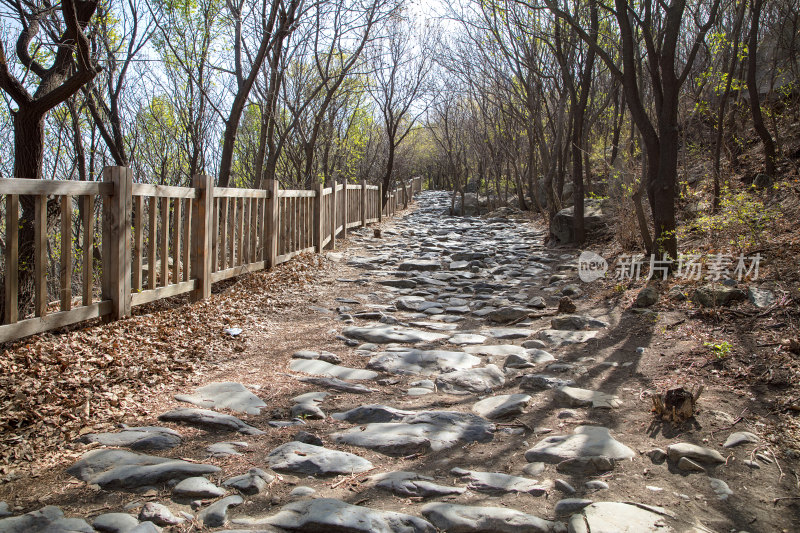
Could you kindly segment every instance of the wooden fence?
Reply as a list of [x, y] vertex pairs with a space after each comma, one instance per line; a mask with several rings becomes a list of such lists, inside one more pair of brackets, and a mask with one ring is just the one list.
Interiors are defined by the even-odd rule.
[[[381, 186], [337, 183], [325, 188], [320, 184], [315, 190], [282, 190], [274, 180], [263, 190], [214, 187], [211, 176], [195, 176], [191, 188], [132, 183], [132, 172], [126, 167], [106, 167], [101, 182], [89, 182], [0, 179], [0, 195], [5, 197], [5, 242], [4, 325], [0, 325], [0, 343], [100, 317], [113, 320], [131, 315], [131, 307], [186, 293], [195, 301], [209, 297], [212, 283], [284, 263], [299, 254], [336, 248], [336, 240], [345, 238], [349, 229], [378, 222], [406, 206], [423, 185], [420, 177], [398, 185], [388, 195], [386, 206], [381, 210]], [[19, 238], [21, 197], [32, 198], [34, 209], [33, 285], [34, 299], [33, 317], [19, 317]], [[57, 240], [48, 236], [48, 208], [57, 202], [61, 213]], [[57, 248], [57, 258], [51, 266], [47, 254]], [[100, 265], [96, 265], [95, 248], [100, 240]], [[59, 293], [58, 302], [49, 303], [48, 293]], [[73, 298], [73, 286], [80, 287], [80, 299]], [[100, 294], [95, 294], [95, 278], [100, 278]], [[83, 229], [78, 242], [73, 242], [76, 229]], [[94, 234], [99, 219], [99, 235]], [[99, 198], [101, 209], [94, 208]]]

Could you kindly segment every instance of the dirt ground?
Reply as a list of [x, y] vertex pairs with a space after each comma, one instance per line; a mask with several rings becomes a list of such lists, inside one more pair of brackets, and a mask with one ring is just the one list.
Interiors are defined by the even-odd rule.
[[[289, 492], [297, 485], [311, 486], [321, 496], [418, 515], [419, 499], [398, 497], [369, 487], [368, 474], [393, 470], [410, 470], [433, 476], [440, 484], [459, 484], [449, 472], [453, 466], [522, 475], [524, 452], [546, 433], [570, 433], [576, 425], [595, 424], [611, 428], [616, 439], [640, 453], [605, 475], [592, 477], [606, 481], [611, 488], [588, 498], [605, 501], [632, 501], [666, 508], [675, 518], [669, 524], [683, 531], [800, 532], [800, 445], [797, 441], [798, 364], [781, 349], [782, 322], [797, 320], [797, 309], [779, 309], [765, 316], [739, 316], [724, 311], [700, 313], [689, 304], [663, 300], [648, 313], [635, 313], [629, 308], [638, 288], [596, 284], [578, 303], [578, 312], [600, 317], [612, 323], [594, 342], [550, 351], [557, 359], [605, 361], [616, 365], [594, 365], [577, 386], [619, 395], [625, 404], [619, 410], [579, 409], [565, 419], [547, 392], [536, 393], [527, 413], [501, 425], [492, 443], [473, 444], [423, 456], [392, 458], [368, 450], [334, 446], [358, 454], [377, 465], [375, 471], [355, 476], [318, 479], [279, 475], [270, 489], [230, 511], [230, 517], [268, 515], [289, 500]], [[267, 420], [287, 418], [290, 398], [315, 389], [287, 374], [292, 352], [302, 349], [327, 350], [340, 356], [346, 366], [363, 368], [367, 360], [336, 338], [342, 327], [336, 311], [338, 298], [357, 299], [366, 305], [391, 302], [384, 287], [336, 280], [359, 278], [360, 272], [326, 254], [326, 258], [304, 257], [273, 272], [252, 274], [220, 288], [210, 300], [192, 305], [177, 300], [153, 306], [120, 323], [93, 326], [65, 334], [45, 335], [6, 347], [15, 362], [38, 353], [48, 361], [73, 343], [94, 339], [94, 351], [114, 355], [113, 345], [127, 369], [140, 366], [144, 371], [106, 385], [96, 377], [105, 370], [94, 362], [86, 371], [94, 394], [73, 407], [72, 432], [25, 432], [6, 424], [3, 430], [4, 459], [0, 497], [17, 512], [28, 512], [49, 504], [61, 507], [67, 516], [90, 517], [120, 510], [135, 502], [169, 500], [169, 490], [132, 493], [98, 490], [65, 474], [64, 469], [92, 446], [72, 442], [81, 433], [108, 429], [122, 422], [132, 425], [157, 425], [157, 415], [181, 404], [172, 397], [213, 381], [238, 381], [249, 387], [269, 405], [259, 416], [241, 417], [267, 434], [247, 437], [174, 426], [184, 435], [184, 445], [169, 451], [169, 456], [215, 464], [224, 469], [217, 482], [255, 467], [266, 468], [265, 454], [291, 439], [298, 428], [267, 428]], [[735, 494], [724, 501], [717, 498], [706, 475], [686, 474], [652, 462], [645, 452], [677, 442], [720, 444], [732, 431], [750, 431], [762, 437], [760, 445], [727, 449], [727, 463], [708, 472], [725, 480]], [[469, 410], [477, 396], [434, 395], [411, 398], [401, 392], [416, 376], [384, 376], [370, 396], [335, 393], [321, 406], [329, 414], [367, 403], [391, 405], [396, 408]], [[680, 385], [689, 388], [704, 385], [696, 417], [679, 427], [656, 421], [651, 411], [653, 393]], [[510, 507], [551, 519], [560, 493], [552, 489], [545, 498], [521, 494], [490, 496], [474, 492], [442, 499], [464, 504]], [[241, 457], [207, 459], [205, 447], [223, 440], [247, 441]], [[369, 255], [364, 246], [391, 244], [392, 236], [372, 240], [371, 236], [345, 243], [335, 253]], [[309, 421], [305, 428], [330, 444], [327, 434], [350, 425], [329, 418]], [[724, 338], [736, 340], [734, 354], [717, 359], [703, 343]], [[560, 474], [550, 465], [540, 479], [561, 478], [578, 488], [587, 478]], [[741, 463], [762, 453], [773, 461], [754, 470]], [[61, 363], [63, 375], [80, 374], [73, 359]], [[470, 319], [459, 323], [459, 330], [471, 330], [484, 324]], [[60, 364], [48, 362], [42, 376], [52, 379]], [[222, 333], [230, 325], [245, 330], [235, 339]], [[547, 317], [530, 326], [533, 332], [550, 324]], [[196, 531], [196, 525], [184, 524], [169, 531]], [[520, 392], [513, 379], [501, 393]], [[59, 386], [53, 381], [38, 384], [44, 392]], [[149, 368], [156, 368], [148, 379], [136, 381]], [[529, 296], [544, 295], [538, 288], [531, 288]], [[28, 445], [12, 438], [23, 433]], [[113, 393], [119, 401], [108, 400], [105, 393]]]

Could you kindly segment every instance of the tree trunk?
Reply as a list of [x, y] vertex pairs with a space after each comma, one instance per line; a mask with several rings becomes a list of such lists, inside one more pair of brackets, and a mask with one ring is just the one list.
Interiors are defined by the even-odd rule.
[[776, 157], [775, 144], [764, 123], [760, 105], [760, 100], [756, 77], [758, 36], [760, 19], [763, 0], [753, 0], [751, 11], [751, 25], [748, 49], [747, 83], [752, 117], [755, 129], [761, 139], [764, 146], [765, 172], [771, 178], [775, 178], [775, 161]]
[[716, 212], [719, 208], [721, 192], [721, 172], [720, 168], [725, 116], [727, 103], [731, 93], [732, 82], [738, 59], [739, 35], [743, 19], [746, 2], [742, 0], [740, 9], [736, 19], [732, 35], [733, 47], [730, 59], [730, 65], [727, 71], [727, 77], [724, 91], [721, 96], [717, 118], [717, 129], [713, 157], [713, 188], [712, 211]]

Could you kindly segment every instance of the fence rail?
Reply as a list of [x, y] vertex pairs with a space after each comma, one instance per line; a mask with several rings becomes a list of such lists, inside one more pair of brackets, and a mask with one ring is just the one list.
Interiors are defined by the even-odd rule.
[[[130, 168], [106, 167], [101, 182], [81, 182], [14, 179], [0, 179], [0, 196], [4, 196], [4, 324], [0, 326], [0, 343], [97, 318], [118, 319], [131, 314], [131, 307], [186, 293], [193, 302], [210, 296], [212, 283], [277, 265], [303, 253], [335, 248], [337, 239], [345, 239], [348, 229], [382, 221], [408, 205], [414, 194], [422, 189], [421, 177], [402, 183], [387, 193], [387, 202], [381, 207], [382, 187], [377, 185], [336, 183], [327, 188], [320, 184], [313, 190], [284, 190], [273, 180], [262, 190], [214, 187], [210, 176], [195, 176], [191, 188], [133, 183]], [[33, 317], [19, 318], [20, 269], [31, 266], [20, 259], [20, 253], [32, 255], [33, 273], [25, 279], [33, 290]], [[33, 212], [33, 254], [20, 249], [21, 203]], [[48, 234], [48, 212], [60, 212], [56, 238]], [[58, 301], [49, 303], [48, 294], [58, 293]], [[96, 277], [100, 282], [100, 294], [95, 294]], [[80, 299], [74, 298], [73, 287], [80, 291]], [[100, 246], [100, 260], [97, 266], [97, 242]]]

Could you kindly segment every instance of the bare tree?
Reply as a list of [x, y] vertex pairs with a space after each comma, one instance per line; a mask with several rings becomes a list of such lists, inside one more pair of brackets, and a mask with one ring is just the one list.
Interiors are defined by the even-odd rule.
[[426, 83], [432, 64], [435, 35], [430, 25], [415, 33], [410, 20], [398, 14], [387, 29], [387, 34], [375, 43], [370, 52], [373, 74], [372, 83], [368, 89], [375, 102], [383, 122], [387, 143], [386, 167], [381, 180], [383, 187], [382, 205], [386, 204], [390, 188], [393, 182], [393, 173], [397, 148], [409, 134], [419, 118], [424, 112], [425, 108], [421, 100], [426, 91]]
[[[5, 54], [5, 44], [0, 40], [0, 87], [12, 100], [15, 108], [11, 108], [14, 132], [14, 178], [41, 179], [44, 154], [44, 125], [47, 114], [77, 92], [100, 72], [101, 68], [92, 60], [89, 40], [84, 31], [96, 10], [98, 2], [94, 0], [62, 0], [59, 8], [48, 4], [40, 5], [9, 0], [2, 0], [14, 14], [21, 29], [16, 42], [16, 55], [20, 64], [17, 69], [22, 75], [21, 79], [14, 73]], [[34, 199], [24, 195], [20, 200], [22, 208], [19, 236], [19, 303], [24, 313], [33, 301], [34, 227]], [[58, 202], [52, 200], [48, 205], [48, 225], [52, 225], [59, 212]], [[56, 49], [52, 54], [37, 53], [45, 47]], [[52, 57], [50, 65], [46, 66], [41, 63], [41, 57]], [[28, 90], [34, 87], [33, 94]]]

